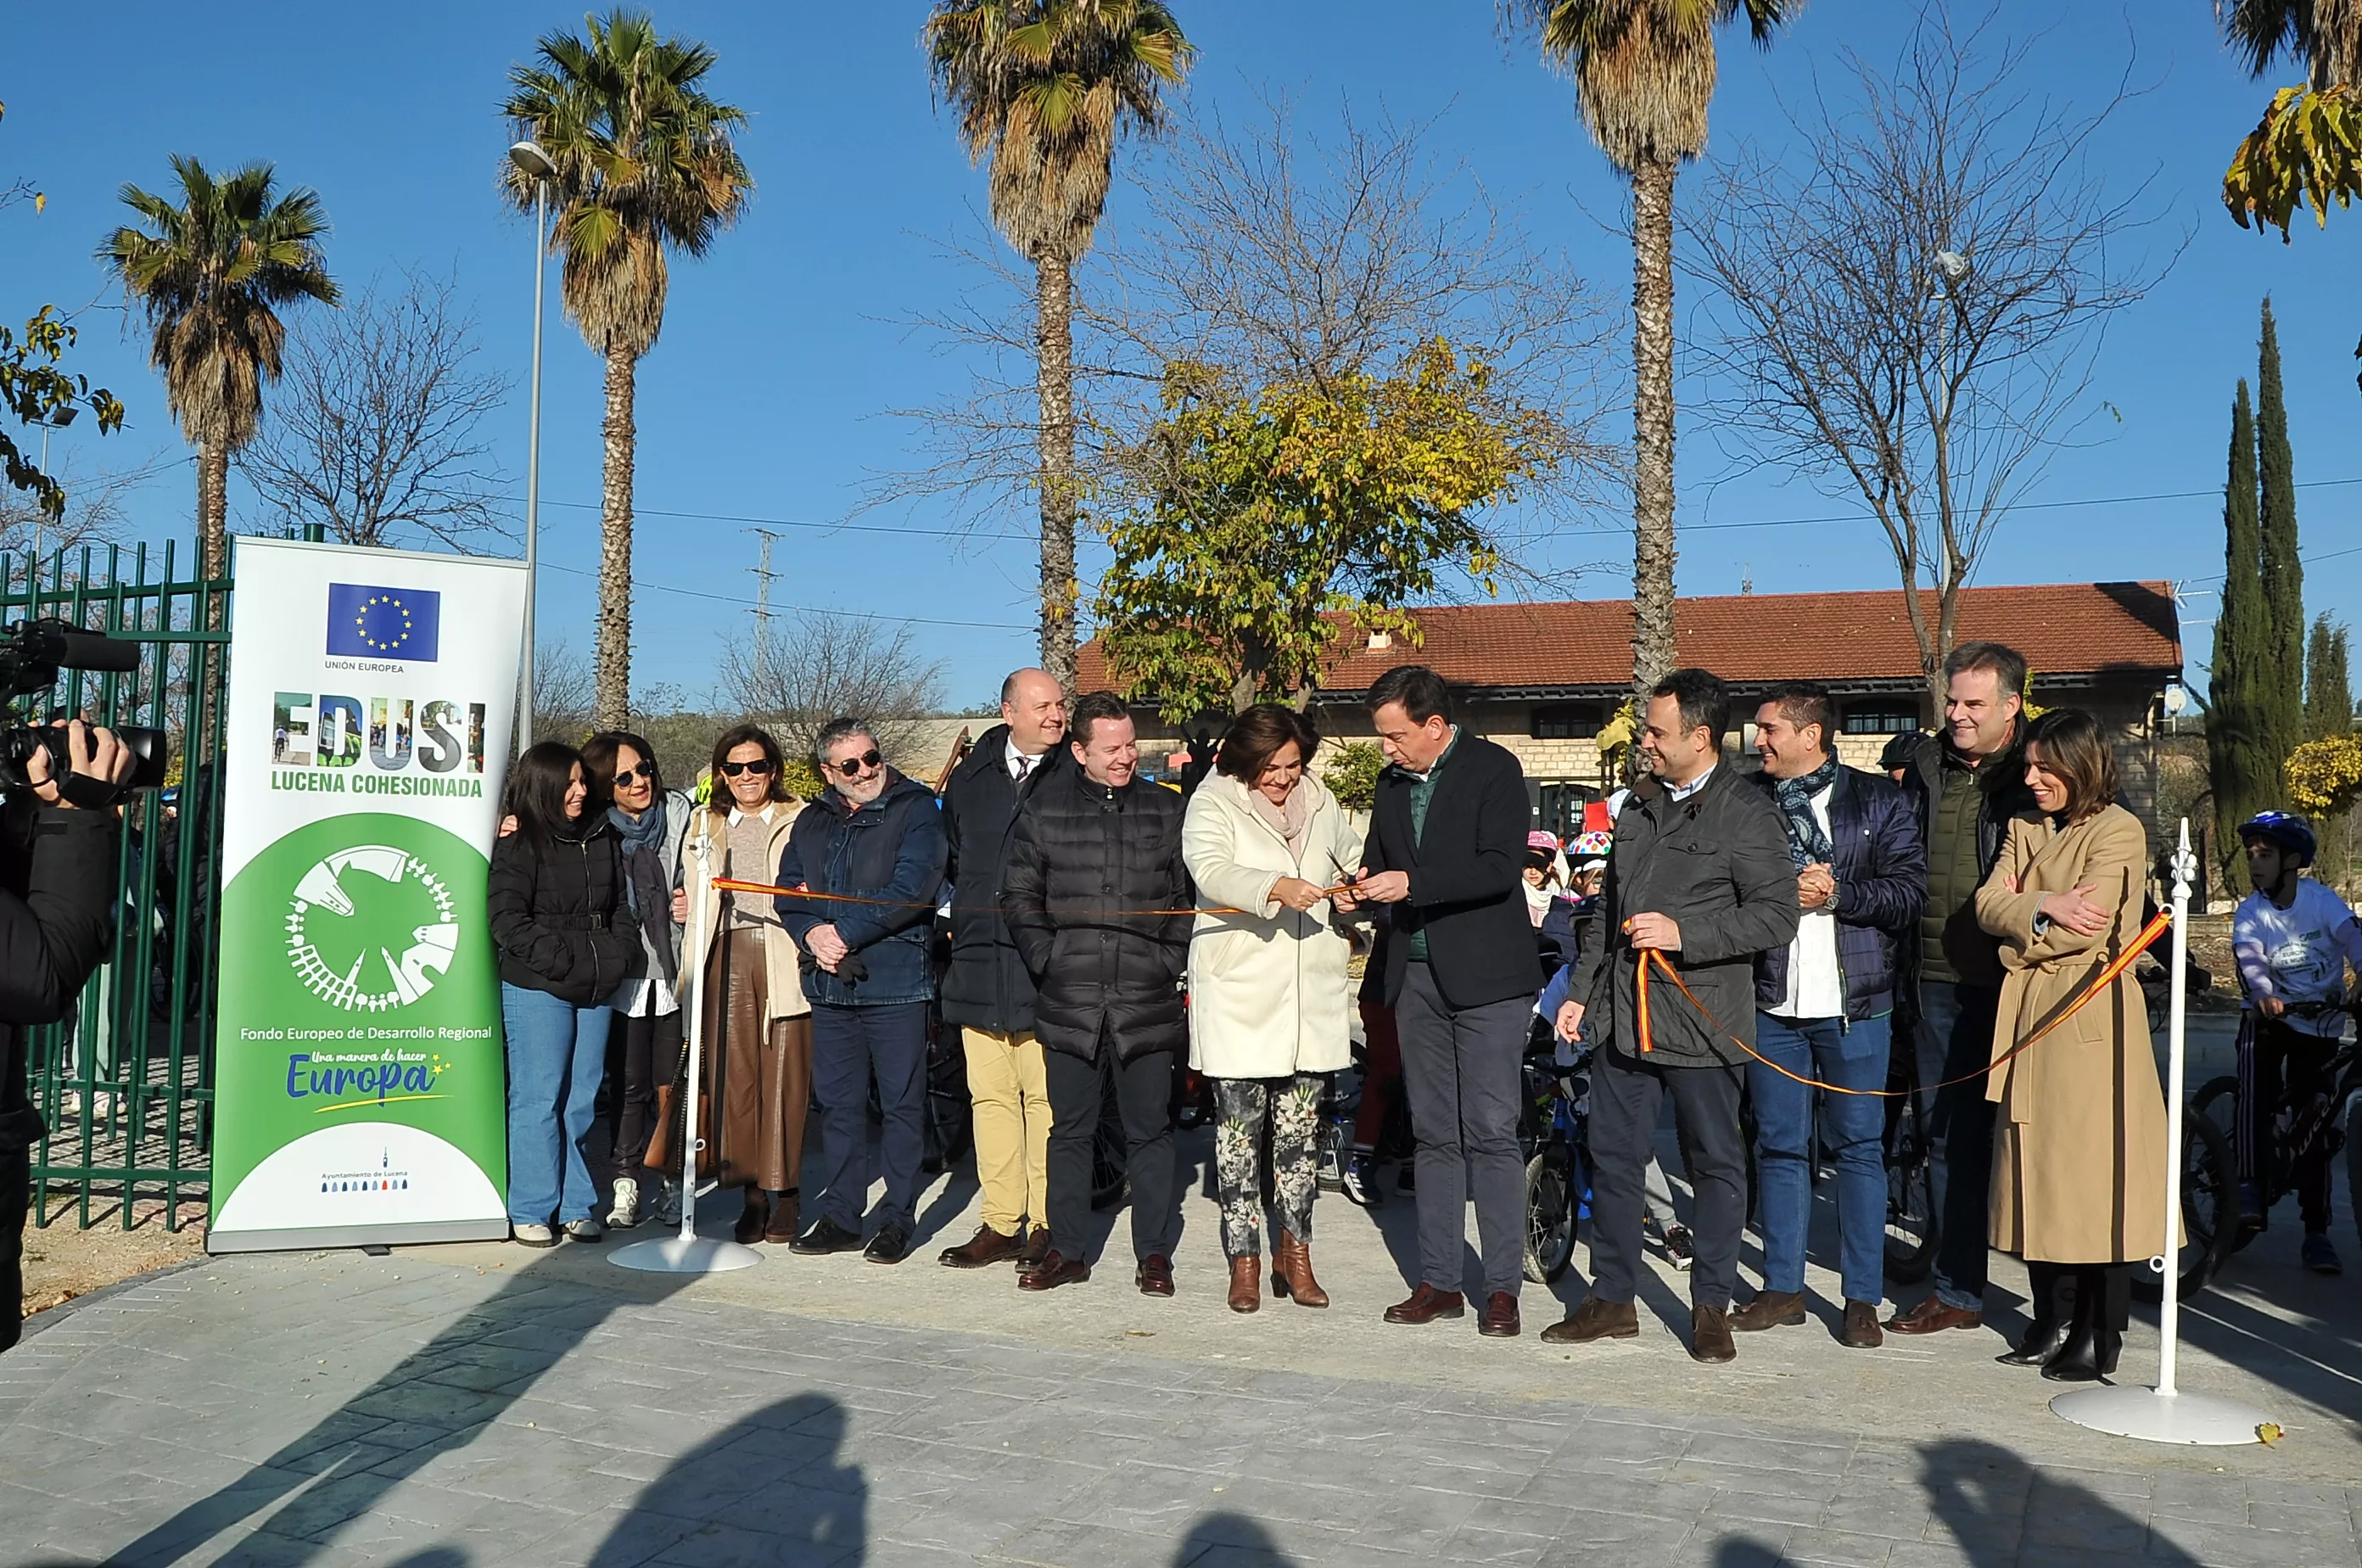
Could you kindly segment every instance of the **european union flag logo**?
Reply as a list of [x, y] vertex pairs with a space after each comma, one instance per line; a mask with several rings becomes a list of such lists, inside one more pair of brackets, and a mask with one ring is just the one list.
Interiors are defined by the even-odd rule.
[[440, 600], [439, 591], [332, 582], [328, 589], [326, 655], [337, 657], [395, 658], [409, 661], [433, 662], [438, 657]]

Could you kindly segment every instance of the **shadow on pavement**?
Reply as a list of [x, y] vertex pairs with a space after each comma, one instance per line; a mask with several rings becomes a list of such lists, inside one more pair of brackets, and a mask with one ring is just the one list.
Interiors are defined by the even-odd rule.
[[[2362, 1422], [2362, 1335], [2357, 1335], [2354, 1299], [2349, 1290], [2337, 1292], [2326, 1303], [2317, 1298], [2333, 1293], [2316, 1287], [2320, 1283], [2290, 1270], [2279, 1296], [2289, 1315], [2271, 1314], [2220, 1289], [2209, 1289], [2181, 1302], [2180, 1340], [2308, 1403], [2329, 1409], [2350, 1422]], [[2257, 1284], [2284, 1284], [2265, 1275]], [[2154, 1309], [2143, 1313], [2154, 1322]]]
[[2097, 1492], [2054, 1475], [2038, 1476], [2027, 1461], [2006, 1448], [1975, 1440], [1945, 1440], [1921, 1447], [1922, 1484], [1936, 1518], [1975, 1568], [2001, 1568], [2019, 1562], [2022, 1547], [2042, 1546], [2060, 1557], [2088, 1552], [2101, 1562], [2140, 1558], [2161, 1568], [2200, 1568], [2199, 1561], [2168, 1541], [2154, 1538], [2147, 1523], [2122, 1511]]
[[[470, 1309], [350, 1399], [231, 1484], [192, 1504], [114, 1553], [111, 1560], [162, 1568], [194, 1554], [211, 1562], [223, 1554], [210, 1544], [258, 1515], [254, 1529], [270, 1531], [276, 1568], [292, 1568], [326, 1551], [337, 1529], [371, 1511], [396, 1486], [442, 1454], [462, 1449], [620, 1308], [663, 1300], [689, 1284], [696, 1275], [616, 1273], [612, 1292], [559, 1278], [544, 1259], [509, 1279], [491, 1297]], [[414, 1561], [414, 1568], [442, 1568], [432, 1551]]]
[[[803, 1394], [769, 1405], [678, 1459], [641, 1493], [630, 1513], [613, 1529], [588, 1562], [590, 1568], [634, 1568], [656, 1556], [695, 1562], [777, 1563], [783, 1568], [853, 1568], [867, 1556], [868, 1487], [863, 1469], [842, 1459], [850, 1419], [844, 1407], [823, 1395]], [[715, 1499], [723, 1491], [737, 1494], [725, 1521], [711, 1518]], [[698, 1519], [706, 1520], [690, 1531], [682, 1527]]]
[[1172, 1568], [1189, 1568], [1193, 1564], [1220, 1564], [1222, 1568], [1294, 1568], [1297, 1561], [1286, 1552], [1259, 1520], [1232, 1511], [1205, 1515], [1193, 1522], [1172, 1558]]

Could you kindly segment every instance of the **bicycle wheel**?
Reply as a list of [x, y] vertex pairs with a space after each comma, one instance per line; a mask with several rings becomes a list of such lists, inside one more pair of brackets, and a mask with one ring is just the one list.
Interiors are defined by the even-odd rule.
[[964, 1055], [955, 1034], [949, 1044], [940, 1039], [930, 1046], [925, 1068], [924, 1115], [925, 1155], [922, 1166], [928, 1175], [938, 1174], [959, 1161], [972, 1143], [972, 1107], [965, 1072]]
[[[2185, 1118], [2181, 1192], [2184, 1241], [2174, 1264], [2179, 1269], [2180, 1295], [2186, 1299], [2205, 1287], [2229, 1253], [2238, 1220], [2236, 1169], [2229, 1141], [2212, 1117], [2193, 1115]], [[2146, 1303], [2162, 1299], [2162, 1286], [2154, 1272], [2145, 1268], [2136, 1274], [2132, 1293]]]
[[2227, 1232], [2220, 1249], [2223, 1261], [2245, 1248], [2254, 1238], [2254, 1233], [2245, 1232], [2237, 1223], [2236, 1191], [2236, 1136], [2235, 1120], [2239, 1113], [2238, 1090], [2235, 1077], [2227, 1075], [2215, 1077], [2202, 1086], [2191, 1101], [2191, 1115], [2213, 1123], [2234, 1152], [2232, 1164], [2234, 1202], [2226, 1218]]
[[1924, 1113], [1915, 1094], [1901, 1099], [1888, 1139], [1886, 1162], [1888, 1194], [1883, 1269], [1886, 1278], [1899, 1285], [1917, 1284], [1929, 1275], [1940, 1242], [1940, 1223], [1935, 1190], [1935, 1162], [1924, 1125]]
[[1548, 1285], [1559, 1279], [1570, 1264], [1575, 1242], [1574, 1192], [1570, 1159], [1564, 1147], [1553, 1143], [1531, 1156], [1526, 1166], [1526, 1236], [1524, 1275], [1532, 1283]]

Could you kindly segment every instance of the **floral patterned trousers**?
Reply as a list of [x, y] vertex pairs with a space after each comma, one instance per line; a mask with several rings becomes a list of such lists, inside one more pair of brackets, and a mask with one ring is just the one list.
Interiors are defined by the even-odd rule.
[[1224, 1250], [1228, 1257], [1259, 1256], [1263, 1200], [1259, 1145], [1267, 1122], [1270, 1131], [1273, 1182], [1272, 1202], [1282, 1230], [1300, 1242], [1310, 1239], [1312, 1205], [1317, 1192], [1319, 1110], [1327, 1083], [1325, 1075], [1299, 1073], [1291, 1077], [1216, 1079], [1213, 1083], [1216, 1104], [1215, 1160]]

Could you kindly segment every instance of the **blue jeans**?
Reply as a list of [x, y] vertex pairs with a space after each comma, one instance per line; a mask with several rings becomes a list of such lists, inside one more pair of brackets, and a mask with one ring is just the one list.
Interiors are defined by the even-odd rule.
[[806, 1208], [852, 1231], [860, 1230], [867, 1194], [867, 1110], [869, 1082], [875, 1074], [883, 1121], [879, 1144], [886, 1191], [877, 1214], [881, 1222], [911, 1227], [922, 1184], [927, 1004], [922, 1001], [848, 1007], [815, 1002], [811, 1010], [813, 1096], [823, 1107], [816, 1195]]
[[603, 1076], [611, 1014], [608, 1007], [578, 1007], [550, 994], [502, 983], [502, 998], [507, 1066], [508, 1217], [516, 1224], [563, 1224], [591, 1217], [598, 1195], [586, 1162], [586, 1146]]
[[1760, 1062], [1749, 1061], [1746, 1070], [1757, 1123], [1758, 1213], [1764, 1251], [1765, 1287], [1773, 1292], [1802, 1293], [1811, 1209], [1812, 1099], [1822, 1093], [1823, 1140], [1836, 1154], [1840, 1270], [1844, 1297], [1874, 1305], [1882, 1300], [1887, 1187], [1882, 1154], [1883, 1105], [1877, 1093], [1887, 1086], [1892, 1017], [1883, 1014], [1848, 1024], [1838, 1019], [1792, 1020], [1758, 1012], [1756, 1051], [1792, 1072], [1861, 1094], [1818, 1092]]
[[1929, 1126], [1941, 1146], [1940, 1239], [1934, 1275], [1934, 1297], [1943, 1305], [1956, 1309], [1981, 1311], [1989, 1268], [1990, 1196], [1995, 1107], [1984, 1097], [1997, 1017], [2000, 990], [1992, 987], [1923, 982], [1920, 988], [1921, 1011], [1919, 1055], [1923, 1087], [1962, 1079], [1935, 1093]]

